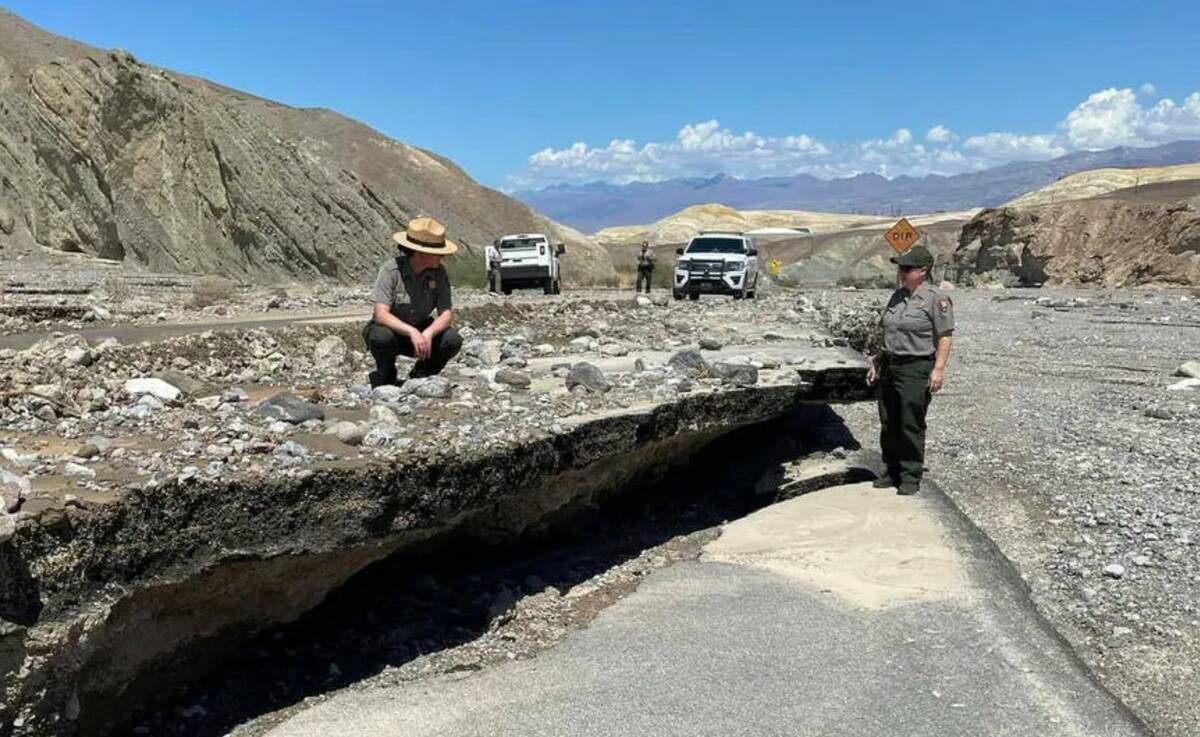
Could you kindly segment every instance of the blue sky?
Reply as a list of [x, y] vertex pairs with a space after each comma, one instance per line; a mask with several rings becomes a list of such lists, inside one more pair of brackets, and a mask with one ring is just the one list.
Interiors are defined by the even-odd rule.
[[143, 60], [295, 105], [329, 107], [363, 121], [391, 136], [450, 156], [486, 185], [509, 188], [594, 180], [625, 181], [729, 172], [742, 177], [807, 172], [826, 177], [875, 170], [886, 175], [965, 172], [1017, 158], [1046, 158], [1072, 150], [1200, 137], [1200, 2], [821, 2], [473, 2], [292, 2], [209, 0], [203, 3], [1, 0], [11, 10], [49, 30], [100, 47], [124, 47]]

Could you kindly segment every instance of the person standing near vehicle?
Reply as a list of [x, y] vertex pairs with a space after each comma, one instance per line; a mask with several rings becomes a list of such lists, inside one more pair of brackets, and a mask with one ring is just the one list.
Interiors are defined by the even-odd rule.
[[942, 389], [945, 369], [950, 353], [955, 324], [952, 300], [946, 294], [927, 283], [934, 261], [932, 254], [924, 246], [915, 246], [890, 260], [897, 265], [900, 288], [895, 291], [881, 314], [882, 348], [880, 354], [869, 357], [868, 384], [879, 384], [880, 445], [886, 471], [875, 483], [876, 488], [896, 488], [901, 496], [918, 493], [924, 470], [926, 415], [932, 396]]
[[499, 247], [500, 239], [495, 239], [492, 245], [485, 248], [485, 258], [487, 273], [487, 281], [490, 292], [495, 293], [501, 291], [501, 271], [502, 259]]
[[650, 249], [647, 241], [643, 241], [637, 263], [637, 278], [635, 291], [641, 293], [644, 279], [645, 291], [648, 295], [651, 290], [652, 274], [654, 266], [654, 256]]

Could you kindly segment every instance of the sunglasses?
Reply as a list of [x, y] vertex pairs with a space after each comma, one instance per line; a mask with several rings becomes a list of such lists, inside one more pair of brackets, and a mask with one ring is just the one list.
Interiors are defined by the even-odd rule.
[[926, 268], [927, 267], [919, 266], [906, 265], [902, 265], [898, 267], [901, 271], [906, 272], [914, 270]]

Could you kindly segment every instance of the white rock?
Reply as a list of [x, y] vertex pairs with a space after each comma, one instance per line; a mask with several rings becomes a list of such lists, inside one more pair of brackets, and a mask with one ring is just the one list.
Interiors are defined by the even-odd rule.
[[15, 474], [0, 467], [0, 513], [14, 512], [20, 507], [22, 500], [28, 497], [31, 491], [31, 483], [26, 477]]
[[1187, 378], [1168, 386], [1167, 391], [1189, 391], [1200, 388], [1200, 378]]
[[1121, 579], [1125, 574], [1125, 569], [1123, 565], [1113, 563], [1106, 566], [1103, 571], [1105, 576], [1115, 579]]
[[180, 389], [165, 381], [155, 378], [137, 378], [127, 380], [124, 384], [124, 391], [133, 396], [149, 395], [165, 401], [172, 401], [177, 399], [182, 393]]
[[392, 409], [384, 405], [373, 405], [369, 412], [369, 419], [371, 423], [396, 427], [401, 426], [402, 422], [398, 414]]
[[94, 356], [88, 348], [76, 347], [67, 350], [64, 354], [64, 362], [70, 366], [80, 366], [84, 367], [89, 366], [94, 362]]
[[318, 343], [314, 351], [314, 360], [317, 365], [327, 368], [339, 368], [345, 365], [350, 351], [343, 339], [338, 336], [327, 336]]
[[366, 428], [356, 423], [348, 421], [339, 421], [330, 427], [326, 433], [336, 436], [338, 440], [347, 445], [356, 446], [362, 444], [366, 434]]
[[94, 470], [86, 466], [68, 461], [64, 466], [64, 474], [70, 477], [93, 478], [97, 475]]
[[644, 296], [639, 295], [636, 299], [637, 305], [641, 307], [649, 307], [653, 305], [653, 301], [649, 298]]

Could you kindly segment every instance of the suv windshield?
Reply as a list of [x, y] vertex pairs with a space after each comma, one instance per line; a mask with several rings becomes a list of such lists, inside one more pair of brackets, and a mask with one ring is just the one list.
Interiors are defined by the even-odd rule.
[[717, 253], [744, 254], [746, 250], [743, 240], [739, 238], [725, 237], [699, 237], [692, 240], [686, 251], [687, 254], [702, 253]]
[[538, 238], [528, 238], [524, 239], [501, 240], [500, 248], [505, 250], [514, 249], [527, 249], [536, 247], [538, 245], [545, 245], [545, 240]]

